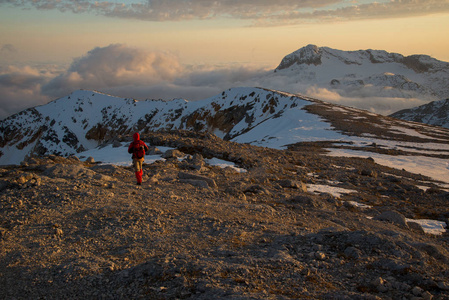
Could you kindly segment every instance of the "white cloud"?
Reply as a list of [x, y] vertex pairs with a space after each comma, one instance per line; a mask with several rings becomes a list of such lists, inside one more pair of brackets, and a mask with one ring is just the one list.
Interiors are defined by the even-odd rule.
[[115, 44], [105, 47], [98, 47], [92, 50], [82, 57], [75, 60], [67, 71], [53, 79], [46, 85], [42, 88], [44, 93], [52, 96], [60, 96], [68, 93], [76, 89], [95, 89], [102, 90], [119, 86], [126, 86], [133, 87], [145, 85], [153, 85], [172, 81], [183, 70], [176, 56], [170, 54], [151, 52], [125, 46], [121, 44]]
[[119, 96], [143, 99], [150, 97], [167, 99], [176, 98], [186, 98], [192, 100], [197, 100], [212, 96], [230, 87], [251, 83], [253, 78], [266, 71], [260, 68], [241, 67], [235, 68], [230, 67], [220, 68], [209, 66], [198, 66], [189, 68], [182, 66], [177, 57], [171, 54], [154, 52], [131, 48], [121, 44], [115, 44], [106, 47], [96, 48], [89, 52], [84, 56], [75, 60], [67, 71], [53, 79], [42, 88], [42, 92], [53, 97], [61, 97], [77, 89], [93, 89], [115, 94]]

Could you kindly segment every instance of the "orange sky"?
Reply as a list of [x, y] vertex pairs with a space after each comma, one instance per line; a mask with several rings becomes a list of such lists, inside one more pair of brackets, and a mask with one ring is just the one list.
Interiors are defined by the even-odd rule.
[[[202, 20], [198, 19], [150, 21], [130, 18], [108, 17], [91, 13], [72, 13], [67, 11], [24, 9], [16, 7], [3, 7], [0, 11], [0, 44], [2, 48], [0, 64], [29, 63], [44, 63], [48, 62], [69, 64], [74, 58], [82, 56], [94, 48], [119, 43], [152, 51], [169, 52], [178, 56], [183, 64], [227, 64], [242, 63], [261, 66], [275, 67], [284, 56], [308, 44], [314, 44], [342, 50], [376, 49], [408, 55], [415, 54], [427, 54], [441, 60], [449, 61], [449, 3], [447, 11], [424, 13], [422, 15], [386, 16], [353, 19], [340, 17], [330, 20], [326, 17], [301, 21], [259, 25], [261, 20], [224, 16]], [[354, 1], [362, 5], [373, 1]], [[16, 51], [7, 51], [6, 45], [11, 46]], [[345, 2], [347, 1], [330, 1], [326, 2]], [[439, 0], [444, 4], [448, 2]]]

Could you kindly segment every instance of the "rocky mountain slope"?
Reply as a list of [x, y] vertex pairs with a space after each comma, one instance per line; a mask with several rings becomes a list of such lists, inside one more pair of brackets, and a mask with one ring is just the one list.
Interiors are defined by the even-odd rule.
[[[2, 154], [0, 164], [17, 163], [28, 155], [58, 154], [63, 155], [75, 154], [94, 147], [119, 135], [130, 134], [136, 131], [145, 132], [166, 129], [186, 129], [200, 131], [209, 131], [227, 139], [232, 139], [251, 131], [259, 125], [279, 116], [296, 112], [304, 115], [300, 108], [309, 102], [295, 96], [261, 89], [243, 88], [230, 90], [204, 101], [190, 102], [181, 99], [170, 101], [155, 100], [137, 101], [130, 99], [123, 99], [91, 91], [77, 91], [68, 96], [54, 101], [46, 105], [27, 110], [6, 119], [0, 123], [1, 132], [0, 143]], [[266, 138], [276, 137], [276, 131]]]
[[307, 85], [315, 85], [319, 87], [337, 91], [340, 96], [353, 97], [358, 94], [360, 98], [366, 97], [415, 98], [426, 100], [438, 100], [447, 98], [449, 94], [447, 87], [449, 83], [449, 63], [437, 60], [425, 55], [417, 55], [405, 56], [380, 50], [343, 51], [326, 47], [318, 47], [314, 45], [308, 45], [284, 57], [275, 71], [276, 76], [282, 76], [296, 80], [298, 84]]
[[202, 101], [190, 102], [181, 99], [170, 101], [155, 100], [139, 101], [119, 98], [91, 91], [78, 91], [45, 105], [26, 110], [0, 122], [0, 165], [18, 164], [27, 157], [53, 154], [66, 156], [81, 153], [114, 139], [120, 135], [131, 135], [135, 132], [147, 133], [160, 130], [178, 129], [212, 133], [226, 140], [275, 148], [279, 148], [302, 141], [336, 141], [360, 145], [374, 143], [389, 149], [396, 149], [404, 143], [411, 142], [425, 144], [421, 146], [407, 145], [410, 147], [427, 148], [430, 142], [435, 144], [437, 149], [443, 149], [449, 140], [448, 130], [398, 120], [374, 114], [358, 109], [328, 103], [307, 97], [259, 88], [237, 88], [226, 91], [216, 96]]
[[402, 110], [395, 113], [390, 116], [392, 117], [410, 121], [419, 122], [431, 125], [439, 126], [449, 128], [449, 99], [445, 99], [447, 100], [434, 101], [424, 105], [417, 107], [409, 109]]
[[[144, 166], [144, 185], [136, 187], [131, 167], [81, 162], [76, 156], [66, 158], [54, 156], [30, 158], [19, 166], [7, 166], [0, 169], [0, 299], [321, 299], [449, 299], [449, 237], [447, 232], [439, 236], [426, 234], [414, 220], [426, 218], [449, 222], [448, 193], [439, 188], [439, 183], [427, 177], [376, 164], [372, 159], [333, 157], [325, 155], [330, 142], [308, 142], [296, 144], [282, 150], [226, 141], [212, 134], [179, 130], [166, 132], [151, 132], [143, 134], [143, 139], [153, 146], [174, 148], [164, 155], [165, 159]], [[208, 165], [204, 159], [212, 157], [228, 160], [247, 170], [243, 173]], [[353, 116], [342, 109], [332, 124], [341, 124], [339, 130], [362, 134], [363, 126], [337, 121]], [[334, 107], [321, 104], [308, 109], [317, 109], [325, 117]], [[115, 137], [114, 143], [126, 146], [132, 139], [127, 135]], [[379, 120], [379, 131], [406, 140], [408, 136], [392, 131], [384, 131]], [[340, 193], [323, 193], [318, 189], [324, 186], [331, 187]], [[393, 151], [370, 144], [370, 151]], [[340, 147], [354, 147], [358, 145], [342, 143]], [[408, 149], [409, 156], [418, 149]]]

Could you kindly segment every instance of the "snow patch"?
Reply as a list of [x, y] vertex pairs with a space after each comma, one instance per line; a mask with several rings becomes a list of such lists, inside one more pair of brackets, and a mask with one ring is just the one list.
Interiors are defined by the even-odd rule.
[[441, 235], [446, 232], [447, 224], [444, 222], [435, 220], [425, 219], [408, 219], [407, 217], [406, 221], [409, 222], [413, 222], [418, 224], [423, 228], [424, 232], [429, 234], [436, 235]]
[[314, 184], [307, 184], [307, 189], [309, 192], [318, 193], [327, 193], [339, 198], [344, 194], [357, 193], [357, 191], [343, 188], [336, 187], [328, 185]]
[[449, 164], [447, 160], [439, 158], [422, 156], [408, 156], [402, 155], [394, 156], [356, 150], [342, 149], [326, 149], [330, 151], [327, 155], [330, 156], [353, 157], [359, 157], [366, 158], [370, 157], [374, 159], [376, 163], [393, 168], [405, 170], [412, 173], [424, 175], [436, 180], [443, 182], [449, 185]]
[[233, 169], [239, 173], [244, 173], [248, 171], [246, 169], [237, 167], [234, 163], [216, 158], [212, 158], [210, 159], [205, 159], [206, 163], [213, 166], [217, 166], [223, 168], [229, 167]]

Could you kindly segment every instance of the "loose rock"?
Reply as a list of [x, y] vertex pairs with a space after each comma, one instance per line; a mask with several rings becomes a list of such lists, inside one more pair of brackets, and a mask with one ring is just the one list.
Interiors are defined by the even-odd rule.
[[[447, 220], [449, 213], [446, 193], [425, 193], [419, 187], [436, 185], [422, 176], [380, 166], [370, 160], [322, 155], [325, 144], [306, 143], [289, 146], [289, 150], [278, 150], [226, 142], [211, 134], [179, 131], [175, 132], [148, 133], [148, 141], [155, 146], [175, 148], [180, 152], [167, 160], [144, 164], [144, 183], [136, 187], [133, 167], [96, 164], [58, 156], [29, 158], [26, 165], [0, 167], [0, 299], [315, 299], [449, 299], [449, 259], [447, 233], [437, 236], [422, 233], [403, 222], [405, 218], [431, 218], [437, 216], [441, 220]], [[203, 165], [203, 157], [214, 157], [230, 161], [245, 169], [245, 173], [233, 172], [214, 166]], [[337, 195], [304, 189], [302, 183], [352, 191]], [[340, 203], [355, 201], [368, 205], [366, 209], [352, 209]], [[378, 176], [363, 175], [357, 170], [374, 170]], [[131, 142], [117, 137], [123, 145]], [[177, 155], [187, 158], [180, 162]]]

